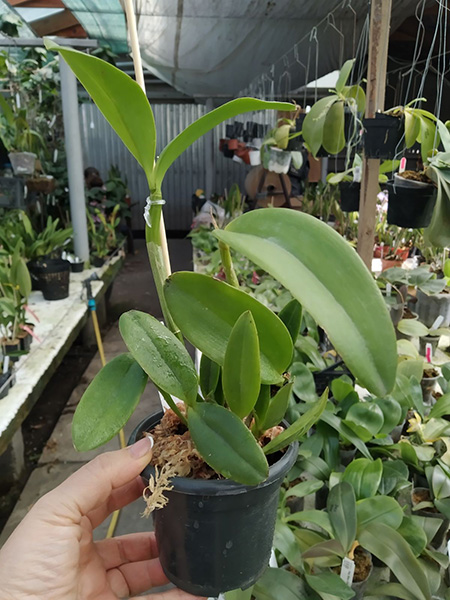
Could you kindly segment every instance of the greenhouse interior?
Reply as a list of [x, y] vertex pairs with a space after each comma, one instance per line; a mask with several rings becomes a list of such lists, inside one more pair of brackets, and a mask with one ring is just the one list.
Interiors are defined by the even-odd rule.
[[450, 0], [0, 0], [0, 600], [111, 600], [120, 598], [254, 600], [450, 600]]

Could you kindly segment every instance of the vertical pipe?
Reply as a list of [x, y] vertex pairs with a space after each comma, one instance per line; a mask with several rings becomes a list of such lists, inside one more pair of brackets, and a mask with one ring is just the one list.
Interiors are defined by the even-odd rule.
[[89, 247], [86, 212], [83, 165], [78, 103], [77, 83], [75, 75], [64, 60], [60, 58], [61, 93], [68, 175], [71, 219], [73, 224], [75, 253], [84, 261], [89, 260]]

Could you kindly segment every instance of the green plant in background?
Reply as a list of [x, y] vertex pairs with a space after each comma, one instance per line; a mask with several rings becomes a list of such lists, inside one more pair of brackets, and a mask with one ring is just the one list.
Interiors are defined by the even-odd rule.
[[[269, 384], [283, 385], [284, 374], [291, 361], [292, 339], [298, 332], [297, 318], [286, 323], [261, 304], [237, 288], [228, 246], [243, 254], [278, 280], [327, 332], [332, 342], [361, 383], [376, 393], [386, 394], [395, 383], [395, 339], [389, 316], [374, 281], [359, 258], [344, 240], [323, 223], [307, 215], [279, 209], [250, 212], [235, 219], [223, 230], [217, 230], [227, 280], [235, 286], [195, 273], [178, 273], [169, 277], [161, 247], [160, 222], [163, 178], [169, 167], [184, 150], [204, 133], [222, 121], [245, 111], [263, 109], [293, 110], [293, 105], [242, 98], [228, 103], [199, 119], [176, 137], [161, 153], [155, 163], [155, 128], [152, 110], [143, 92], [133, 80], [113, 67], [93, 57], [46, 42], [48, 46], [58, 50], [67, 61], [118, 134], [143, 167], [147, 175], [151, 194], [146, 232], [150, 260], [167, 328], [151, 316], [132, 311], [121, 317], [121, 330], [131, 354], [117, 357], [102, 370], [88, 389], [74, 417], [73, 431], [76, 445], [81, 449], [98, 446], [117, 433], [135, 409], [148, 375], [176, 411], [175, 398], [183, 400], [187, 407], [186, 419], [196, 447], [207, 463], [221, 473], [242, 482], [255, 483], [264, 479], [267, 473], [266, 454], [285, 446], [293, 439], [305, 433], [318, 418], [324, 407], [326, 395], [262, 450], [252, 432], [267, 426], [267, 415], [281, 419], [285, 401], [282, 386], [272, 407], [268, 393]], [[212, 363], [206, 371], [215, 375], [203, 389], [205, 403], [197, 395], [199, 377], [181, 341], [182, 334]], [[124, 379], [131, 371], [135, 373], [133, 388], [117, 385], [117, 375], [122, 372]], [[100, 418], [103, 428], [91, 427]], [[222, 406], [222, 391], [229, 407]], [[374, 318], [369, 320], [363, 315], [367, 310]], [[233, 448], [234, 452], [224, 452], [223, 447]], [[110, 418], [113, 411], [119, 419]], [[339, 271], [339, 282], [334, 274]]]
[[[359, 117], [364, 113], [365, 103], [365, 93], [360, 85], [347, 86], [348, 80], [355, 61], [354, 59], [345, 62], [340, 72], [333, 94], [317, 101], [306, 116], [303, 123], [302, 134], [306, 145], [315, 158], [321, 146], [330, 154], [337, 154], [345, 148], [346, 144], [350, 148], [358, 136], [362, 125]], [[345, 109], [349, 110], [352, 120], [352, 125], [350, 129], [350, 139], [346, 140], [345, 121]]]
[[[357, 154], [355, 154], [353, 161], [352, 167], [345, 170], [345, 171], [338, 173], [329, 173], [327, 176], [327, 182], [332, 185], [336, 185], [342, 182], [353, 182], [355, 178], [355, 174], [357, 169], [362, 173], [362, 158]], [[380, 164], [379, 173], [379, 183], [382, 184], [387, 182], [389, 178], [387, 174], [392, 174], [399, 166], [400, 160], [390, 161], [384, 161]]]
[[118, 215], [120, 210], [120, 206], [118, 203], [107, 216], [101, 210], [94, 208], [92, 215], [88, 209], [87, 213], [89, 241], [92, 255], [100, 258], [104, 258], [112, 251], [118, 247], [119, 240], [117, 234], [117, 228], [120, 223], [120, 218]]
[[26, 117], [26, 109], [21, 109], [15, 115], [7, 102], [0, 94], [0, 107], [2, 111], [0, 122], [0, 138], [6, 149], [10, 152], [32, 152], [37, 154], [46, 147], [41, 135], [30, 127]]
[[19, 240], [11, 255], [4, 253], [0, 256], [0, 323], [2, 330], [3, 340], [17, 341], [19, 333], [26, 325], [26, 307], [31, 290], [31, 279], [25, 262], [20, 253], [21, 249], [21, 245]]

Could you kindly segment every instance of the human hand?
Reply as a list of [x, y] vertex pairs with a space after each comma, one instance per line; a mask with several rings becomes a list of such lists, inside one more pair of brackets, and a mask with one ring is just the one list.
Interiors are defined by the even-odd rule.
[[[98, 456], [37, 502], [10, 537], [0, 552], [0, 600], [116, 600], [144, 592], [150, 588], [168, 583], [160, 565], [154, 533], [133, 534], [94, 542], [92, 533], [112, 512], [129, 504], [142, 494], [144, 487], [139, 474], [151, 458], [151, 442], [147, 437], [130, 447]], [[140, 598], [156, 600], [193, 600], [193, 596], [175, 588], [159, 595], [151, 594]]]

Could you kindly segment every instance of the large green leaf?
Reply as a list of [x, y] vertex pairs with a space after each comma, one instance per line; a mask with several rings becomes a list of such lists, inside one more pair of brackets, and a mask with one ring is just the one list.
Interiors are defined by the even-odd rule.
[[250, 311], [245, 311], [238, 319], [232, 329], [225, 353], [222, 375], [222, 382], [224, 394], [229, 407], [235, 414], [242, 418], [250, 414], [258, 399], [261, 384], [260, 379], [260, 365], [258, 336], [254, 320]]
[[378, 490], [379, 493], [385, 495], [389, 494], [399, 487], [403, 487], [408, 484], [408, 479], [409, 473], [408, 468], [402, 460], [398, 460], [383, 461], [383, 469], [381, 481]]
[[294, 534], [290, 528], [284, 523], [278, 520], [275, 527], [275, 532], [273, 544], [274, 548], [278, 550], [287, 560], [291, 566], [301, 572], [303, 571], [303, 563], [301, 555], [301, 550]]
[[417, 600], [431, 600], [431, 595], [427, 578], [420, 564], [414, 555], [408, 543], [398, 532], [387, 526], [379, 523], [369, 525], [360, 534], [358, 539], [361, 545], [388, 566], [399, 582], [403, 585], [414, 595]]
[[371, 460], [371, 455], [367, 447], [364, 442], [358, 438], [350, 428], [336, 415], [334, 415], [331, 411], [327, 410], [321, 414], [320, 419], [335, 429], [344, 439], [352, 444], [365, 456]]
[[293, 388], [294, 392], [298, 398], [307, 402], [314, 402], [317, 398], [316, 385], [311, 371], [303, 362], [294, 362], [290, 368], [290, 374], [294, 377]]
[[314, 402], [311, 407], [283, 432], [269, 442], [264, 448], [264, 454], [270, 454], [283, 448], [292, 442], [299, 439], [305, 435], [309, 430], [318, 420], [325, 409], [328, 397], [328, 388], [323, 394], [320, 399]]
[[302, 130], [302, 134], [305, 142], [309, 148], [310, 152], [315, 156], [320, 148], [323, 140], [325, 120], [330, 108], [340, 98], [334, 94], [332, 95], [318, 100], [307, 114], [303, 122]]
[[195, 408], [188, 408], [188, 423], [191, 436], [197, 449], [205, 461], [217, 472], [225, 477], [246, 485], [255, 485], [265, 480], [268, 475], [268, 464], [263, 452], [248, 428], [244, 424], [235, 414], [221, 406], [207, 403], [198, 403]]
[[354, 489], [348, 482], [341, 482], [336, 485], [330, 490], [327, 501], [327, 510], [333, 530], [334, 536], [341, 544], [346, 554], [349, 551], [356, 537], [357, 521], [356, 502]]
[[123, 354], [118, 356], [105, 365], [95, 377], [85, 392], [75, 412], [72, 423], [72, 437], [75, 448], [81, 452], [91, 450], [105, 443], [115, 436], [127, 422], [139, 402], [147, 382], [147, 376], [137, 362], [128, 354]]
[[[330, 520], [328, 515], [326, 511], [316, 510], [307, 510], [294, 513], [286, 517], [286, 522], [292, 522], [292, 521], [301, 523], [303, 522], [312, 523], [315, 525], [317, 525], [323, 529], [331, 536], [333, 533]], [[323, 482], [321, 482], [323, 486]]]
[[289, 404], [289, 400], [291, 396], [293, 383], [291, 382], [280, 388], [273, 398], [271, 398], [260, 429], [267, 429], [279, 425], [286, 413]]
[[394, 387], [397, 361], [395, 334], [388, 311], [382, 296], [370, 273], [356, 253], [341, 236], [319, 220], [306, 214], [284, 209], [275, 208], [247, 213], [231, 222], [224, 231], [216, 230], [214, 235], [255, 262], [282, 283], [324, 329], [339, 354], [362, 385], [378, 396], [385, 396]]
[[[369, 431], [372, 436], [375, 436], [382, 428], [384, 421], [383, 413], [380, 407], [371, 402], [359, 402], [352, 405], [348, 411], [346, 416], [345, 423], [351, 427], [351, 423], [364, 427]], [[365, 443], [370, 440], [364, 439]]]
[[401, 525], [403, 518], [403, 510], [394, 498], [386, 496], [374, 496], [374, 497], [363, 499], [358, 501], [356, 506], [357, 514], [357, 523], [358, 533], [366, 528], [368, 524], [373, 522], [378, 523], [382, 523], [396, 529]]
[[61, 47], [46, 38], [45, 43], [47, 50], [59, 52], [78, 78], [106, 119], [142, 167], [149, 178], [153, 170], [155, 157], [156, 143], [156, 132], [153, 112], [145, 94], [137, 83], [122, 71], [110, 64], [94, 56], [66, 47]]
[[331, 105], [326, 116], [323, 131], [323, 148], [330, 154], [335, 155], [342, 151], [346, 143], [344, 129], [344, 101], [337, 101]]
[[163, 325], [155, 318], [143, 312], [133, 310], [121, 315], [119, 322], [119, 329], [126, 344], [133, 357], [156, 385], [167, 393], [185, 401], [189, 404], [193, 404], [197, 398], [198, 378], [193, 362], [183, 344]]
[[261, 356], [261, 383], [282, 383], [281, 375], [288, 367], [291, 361], [293, 347], [289, 332], [281, 321], [272, 311], [244, 292], [225, 283], [204, 275], [188, 272], [179, 272], [172, 275], [166, 282], [164, 292], [171, 315], [185, 337], [196, 347], [214, 361], [223, 366], [226, 348], [233, 326], [242, 313], [248, 310], [252, 313], [258, 333]]
[[345, 62], [342, 67], [340, 71], [338, 79], [336, 83], [336, 91], [340, 93], [346, 85], [352, 69], [356, 59], [350, 59]]
[[381, 410], [383, 414], [383, 425], [379, 433], [388, 435], [400, 423], [402, 416], [402, 409], [399, 403], [395, 399], [390, 396], [383, 398], [377, 398], [373, 401]]
[[411, 319], [401, 319], [396, 328], [403, 334], [412, 336], [417, 337], [428, 335], [429, 330], [424, 324], [417, 320]]
[[342, 480], [351, 484], [358, 500], [365, 498], [369, 498], [375, 495], [378, 489], [381, 480], [383, 468], [381, 458], [374, 461], [366, 458], [359, 458], [351, 462], [346, 468], [343, 475]]
[[292, 342], [293, 340], [294, 345], [298, 336], [301, 324], [302, 318], [302, 307], [298, 301], [294, 299], [287, 303], [279, 313], [279, 317], [283, 322], [286, 326], [291, 336]]
[[152, 178], [152, 184], [156, 187], [160, 187], [166, 172], [175, 160], [194, 142], [206, 133], [224, 121], [232, 118], [243, 113], [263, 110], [294, 111], [296, 108], [294, 104], [282, 102], [269, 102], [252, 98], [238, 98], [227, 103], [201, 117], [189, 126], [172, 140], [164, 149], [161, 153], [156, 163], [154, 175]]
[[338, 574], [330, 572], [325, 572], [317, 575], [311, 575], [305, 574], [305, 578], [310, 587], [316, 591], [322, 598], [336, 597], [342, 600], [349, 600], [355, 596], [355, 592], [340, 578]]
[[199, 377], [201, 390], [205, 398], [213, 397], [215, 391], [218, 385], [220, 374], [220, 366], [203, 354], [200, 361]]
[[400, 534], [409, 544], [415, 556], [421, 555], [427, 544], [427, 537], [425, 532], [414, 517], [405, 515], [401, 524], [397, 530]]
[[309, 599], [308, 591], [305, 584], [302, 579], [293, 573], [284, 569], [274, 568], [269, 567], [255, 585], [253, 590], [253, 594], [256, 600], [278, 600], [281, 598], [284, 600], [297, 600], [300, 598]]

